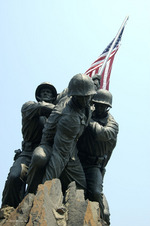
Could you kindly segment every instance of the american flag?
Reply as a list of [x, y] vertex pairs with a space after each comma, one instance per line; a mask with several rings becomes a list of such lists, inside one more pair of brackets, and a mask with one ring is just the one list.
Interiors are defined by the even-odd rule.
[[[105, 89], [109, 90], [109, 84], [110, 76], [112, 68], [112, 66], [115, 55], [117, 52], [119, 48], [121, 39], [123, 33], [124, 27], [123, 27], [117, 40], [116, 41], [116, 42], [107, 61], [107, 62], [101, 75], [102, 76], [101, 81], [100, 87], [101, 89]], [[84, 73], [88, 75], [91, 77], [96, 74], [100, 74], [100, 70], [109, 51], [114, 40], [114, 38], [110, 44], [109, 44], [98, 58], [97, 60], [93, 62], [89, 69]]]

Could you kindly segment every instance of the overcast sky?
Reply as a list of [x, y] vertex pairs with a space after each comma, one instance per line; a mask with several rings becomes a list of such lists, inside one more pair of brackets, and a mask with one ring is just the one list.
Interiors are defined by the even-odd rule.
[[108, 164], [104, 182], [104, 192], [109, 203], [111, 215], [111, 226], [146, 226], [150, 225], [150, 139], [150, 119], [149, 121], [150, 109], [149, 105], [150, 99], [150, 68], [149, 64], [150, 58], [150, 31], [149, 27], [150, 17], [150, 4], [149, 0], [140, 1], [130, 0], [122, 1], [116, 0], [112, 1], [88, 0], [65, 0], [61, 1], [35, 0], [30, 1], [10, 0], [0, 2], [0, 95], [1, 99], [0, 122], [0, 148], [1, 152], [0, 165], [0, 199], [9, 170], [13, 163], [14, 150], [20, 148], [22, 139], [21, 128], [21, 107], [24, 102], [31, 100], [35, 100], [35, 89], [41, 82], [48, 81], [56, 87], [58, 92], [60, 92], [67, 87], [68, 83], [73, 76], [78, 73], [84, 73], [97, 58], [116, 35], [125, 17], [129, 14], [129, 18], [123, 34], [120, 48], [115, 57], [112, 69], [110, 84], [110, 91], [113, 95], [113, 106], [111, 113], [119, 124], [120, 131], [118, 137], [118, 142], [111, 159]]

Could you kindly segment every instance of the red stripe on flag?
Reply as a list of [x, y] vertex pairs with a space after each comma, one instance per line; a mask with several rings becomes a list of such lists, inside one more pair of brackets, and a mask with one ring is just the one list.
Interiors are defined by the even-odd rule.
[[[106, 89], [109, 90], [109, 84], [110, 76], [112, 68], [112, 64], [113, 64], [114, 57], [119, 48], [119, 46], [117, 46], [111, 53], [105, 67], [103, 72], [102, 75], [100, 88]], [[97, 59], [97, 60], [93, 62], [91, 66], [85, 73], [86, 74], [91, 77], [93, 76], [91, 75], [98, 74], [99, 72], [99, 71], [103, 64], [106, 57], [107, 53], [103, 54]], [[105, 78], [104, 80], [104, 76], [105, 74]], [[107, 67], [107, 71], [106, 69]]]

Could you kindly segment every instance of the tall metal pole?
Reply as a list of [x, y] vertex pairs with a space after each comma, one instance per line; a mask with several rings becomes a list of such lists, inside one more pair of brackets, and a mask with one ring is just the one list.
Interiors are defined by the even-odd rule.
[[102, 74], [107, 62], [107, 60], [108, 60], [113, 48], [114, 48], [116, 42], [122, 30], [126, 23], [129, 18], [129, 16], [126, 16], [117, 34], [109, 50], [107, 55], [101, 68], [100, 67], [99, 75], [101, 75]]

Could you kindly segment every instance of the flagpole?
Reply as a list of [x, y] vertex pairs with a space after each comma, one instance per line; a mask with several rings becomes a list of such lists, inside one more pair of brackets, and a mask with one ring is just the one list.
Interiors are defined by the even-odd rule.
[[106, 57], [101, 68], [100, 69], [99, 73], [97, 74], [101, 75], [102, 74], [105, 67], [108, 59], [111, 53], [113, 48], [114, 48], [116, 42], [122, 30], [126, 23], [129, 18], [129, 16], [126, 16], [117, 34], [112, 44]]

